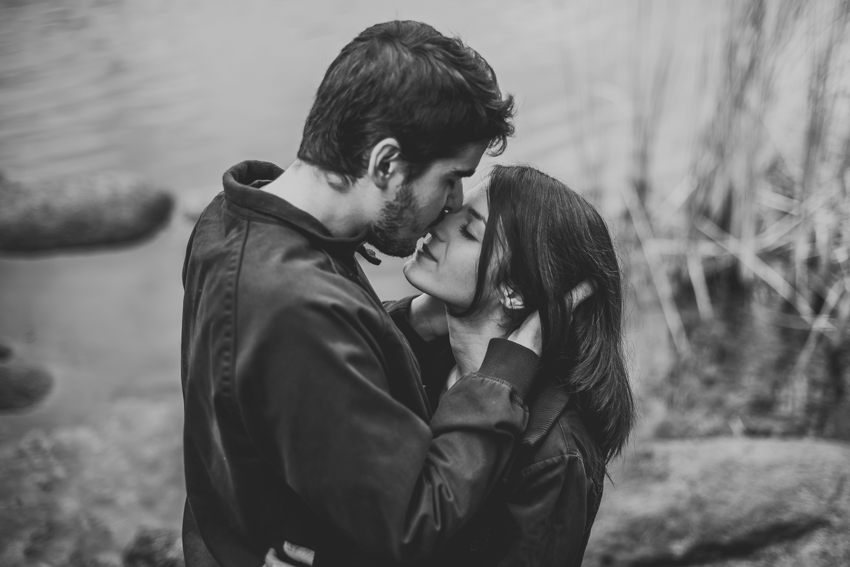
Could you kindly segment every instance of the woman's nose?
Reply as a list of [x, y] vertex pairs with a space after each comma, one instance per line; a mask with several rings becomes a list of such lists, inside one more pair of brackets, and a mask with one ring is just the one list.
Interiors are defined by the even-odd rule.
[[429, 234], [435, 239], [441, 242], [445, 241], [450, 230], [451, 225], [459, 218], [457, 214], [458, 210], [445, 215], [441, 221], [429, 230]]
[[431, 228], [425, 236], [425, 244], [427, 244], [433, 239], [439, 241], [444, 240], [438, 235], [437, 230], [443, 223], [439, 223], [441, 224]]

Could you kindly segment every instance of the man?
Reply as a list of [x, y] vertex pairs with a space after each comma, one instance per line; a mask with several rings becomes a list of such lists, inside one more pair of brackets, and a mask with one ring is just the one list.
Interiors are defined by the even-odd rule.
[[[344, 48], [328, 69], [306, 122], [297, 161], [285, 171], [270, 163], [244, 161], [224, 174], [224, 189], [201, 215], [189, 243], [184, 270], [182, 375], [185, 409], [184, 446], [187, 492], [184, 516], [184, 548], [187, 565], [259, 566], [270, 546], [284, 559], [323, 565], [368, 565], [426, 557], [469, 519], [498, 480], [527, 421], [523, 400], [539, 362], [531, 349], [539, 340], [532, 325], [509, 340], [493, 339], [480, 371], [467, 375], [445, 395], [436, 413], [429, 405], [411, 349], [378, 300], [353, 255], [367, 241], [388, 255], [410, 255], [418, 238], [444, 213], [459, 210], [462, 204], [461, 178], [472, 175], [486, 149], [500, 153], [512, 131], [513, 100], [502, 97], [492, 70], [475, 51], [419, 22], [391, 22], [368, 28]], [[414, 326], [426, 327], [434, 321], [412, 315]]]

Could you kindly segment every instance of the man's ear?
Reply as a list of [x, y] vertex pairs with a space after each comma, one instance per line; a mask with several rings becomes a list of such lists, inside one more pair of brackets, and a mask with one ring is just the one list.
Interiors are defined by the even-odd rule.
[[367, 173], [373, 183], [382, 190], [387, 189], [393, 176], [399, 174], [403, 174], [402, 165], [400, 158], [401, 153], [398, 141], [392, 138], [385, 138], [377, 143], [372, 149], [370, 155]]
[[524, 308], [524, 302], [521, 294], [505, 284], [499, 285], [499, 298], [502, 305], [507, 309], [511, 310]]

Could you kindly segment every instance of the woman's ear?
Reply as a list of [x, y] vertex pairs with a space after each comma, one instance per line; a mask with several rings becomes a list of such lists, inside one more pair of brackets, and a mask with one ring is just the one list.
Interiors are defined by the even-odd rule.
[[398, 141], [392, 138], [387, 138], [378, 142], [371, 150], [367, 173], [373, 183], [382, 190], [388, 188], [393, 175], [402, 173], [400, 158], [401, 153]]
[[513, 310], [524, 308], [524, 302], [521, 294], [505, 284], [499, 286], [499, 296], [501, 304], [507, 309]]

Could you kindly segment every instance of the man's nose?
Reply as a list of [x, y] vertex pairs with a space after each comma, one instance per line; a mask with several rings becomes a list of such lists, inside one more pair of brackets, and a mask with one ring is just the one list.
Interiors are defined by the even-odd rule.
[[462, 209], [463, 203], [463, 186], [461, 182], [458, 182], [454, 184], [447, 197], [445, 208], [447, 209], [449, 213], [457, 213]]

